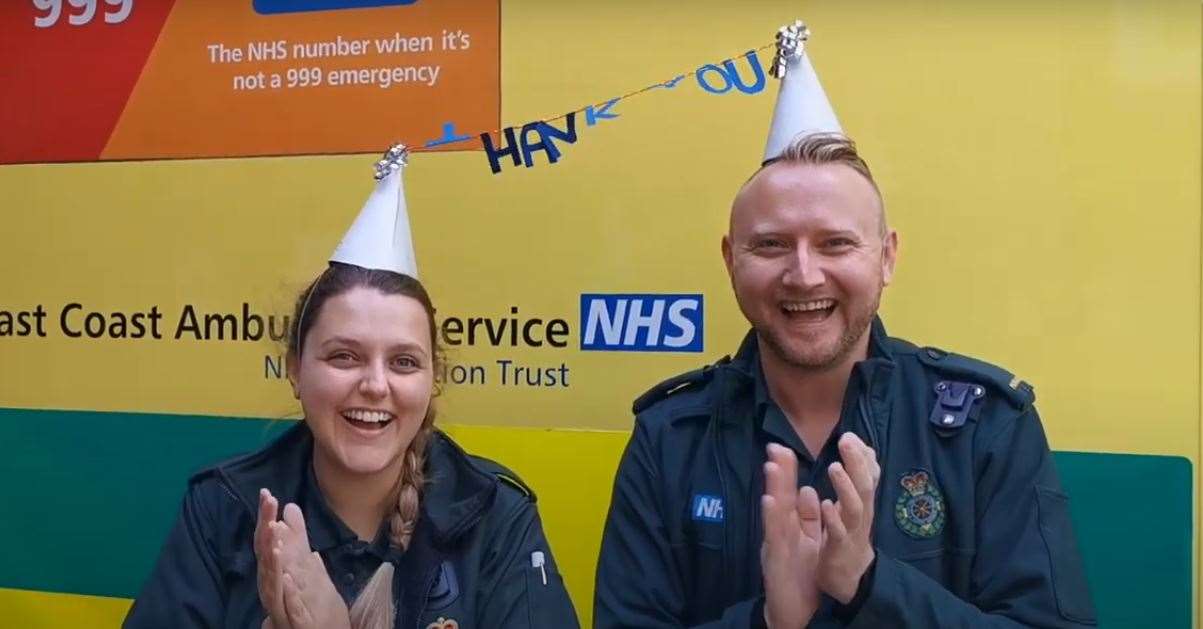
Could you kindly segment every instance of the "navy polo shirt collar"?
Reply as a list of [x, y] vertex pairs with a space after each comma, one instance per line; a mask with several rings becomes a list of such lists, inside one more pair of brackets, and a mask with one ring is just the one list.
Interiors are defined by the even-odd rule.
[[308, 444], [304, 477], [299, 489], [296, 499], [304, 515], [311, 546], [315, 550], [321, 551], [357, 541], [358, 537], [333, 511], [322, 494], [314, 471], [312, 451], [314, 442], [310, 439]]
[[[753, 328], [746, 334], [730, 365], [751, 383], [753, 405], [753, 419], [757, 426], [772, 439], [794, 450], [802, 462], [811, 460], [809, 453], [783, 411], [771, 397], [760, 360], [759, 337]], [[875, 316], [869, 328], [869, 358], [856, 364], [847, 395], [849, 400], [858, 393], [857, 387], [864, 383], [871, 383], [870, 392], [875, 399], [882, 395], [882, 389], [888, 385], [887, 378], [875, 376], [893, 366], [893, 356], [887, 343], [888, 337], [880, 317]], [[850, 429], [848, 425], [848, 413], [844, 412], [834, 432], [839, 435]], [[823, 453], [814, 453], [821, 459]]]

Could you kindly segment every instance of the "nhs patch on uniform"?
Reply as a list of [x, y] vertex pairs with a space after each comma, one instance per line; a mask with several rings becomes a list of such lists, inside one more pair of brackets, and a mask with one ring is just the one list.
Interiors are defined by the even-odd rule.
[[691, 510], [692, 519], [697, 521], [712, 522], [723, 522], [724, 518], [724, 508], [722, 498], [717, 496], [702, 494], [695, 494], [693, 498]]
[[580, 350], [587, 351], [695, 352], [703, 352], [703, 294], [582, 294], [580, 304]]

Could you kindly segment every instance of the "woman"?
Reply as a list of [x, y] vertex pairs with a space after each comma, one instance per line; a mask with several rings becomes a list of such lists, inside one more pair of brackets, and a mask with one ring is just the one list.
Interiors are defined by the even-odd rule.
[[[433, 426], [439, 350], [431, 301], [414, 274], [333, 261], [298, 299], [288, 346], [289, 379], [306, 417], [267, 448], [205, 470], [191, 480], [181, 515], [167, 541], [152, 576], [126, 618], [125, 627], [207, 627], [467, 629], [477, 627], [575, 627], [579, 625], [544, 536], [531, 492], [514, 475], [492, 462], [468, 455]], [[366, 259], [338, 255], [351, 238], [349, 233], [335, 259]], [[380, 186], [368, 205], [379, 201]]]

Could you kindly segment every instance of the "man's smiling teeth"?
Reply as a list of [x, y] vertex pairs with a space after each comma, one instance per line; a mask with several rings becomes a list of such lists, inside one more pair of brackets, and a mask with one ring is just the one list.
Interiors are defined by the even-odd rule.
[[376, 411], [360, 409], [353, 409], [342, 412], [345, 418], [357, 421], [371, 423], [378, 423], [387, 421], [393, 419], [393, 414], [385, 411]]
[[786, 311], [795, 312], [805, 312], [821, 310], [833, 307], [835, 305], [835, 301], [831, 299], [821, 299], [812, 301], [798, 302], [787, 302], [783, 303], [783, 307]]

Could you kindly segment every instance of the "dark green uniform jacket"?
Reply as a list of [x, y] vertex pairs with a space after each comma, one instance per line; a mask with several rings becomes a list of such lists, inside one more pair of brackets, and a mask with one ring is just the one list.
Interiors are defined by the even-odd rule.
[[[384, 559], [395, 562], [394, 591], [398, 628], [417, 629], [455, 627], [466, 629], [577, 627], [578, 622], [542, 530], [533, 495], [515, 476], [491, 461], [467, 455], [444, 434], [436, 432], [429, 449], [420, 515], [409, 549], [402, 554], [388, 545], [386, 523], [373, 543], [361, 541], [326, 505], [312, 472], [313, 437], [303, 421], [261, 451], [223, 463], [193, 476], [179, 517], [151, 575], [124, 622], [125, 628], [259, 628], [265, 614], [259, 600], [253, 539], [260, 488], [266, 487], [284, 504], [295, 501], [303, 511], [312, 548], [320, 552], [333, 582], [349, 605]], [[543, 568], [533, 566], [532, 557], [542, 552]]]
[[755, 334], [749, 333], [735, 358], [669, 380], [635, 401], [636, 424], [617, 474], [598, 567], [595, 604], [596, 628], [762, 627], [763, 586], [759, 556], [763, 535], [760, 510], [766, 443], [774, 440], [799, 454], [800, 484], [812, 484], [823, 498], [836, 498], [825, 469], [838, 458], [835, 439], [850, 430], [876, 450], [882, 471], [876, 498], [873, 536], [876, 558], [849, 607], [827, 598], [809, 626], [933, 628], [942, 627], [1077, 627], [1096, 623], [1064, 495], [1036, 412], [1032, 389], [1001, 369], [975, 360], [887, 337], [880, 321], [873, 322], [869, 358], [854, 367], [840, 422], [826, 447], [813, 460], [764, 385]]

